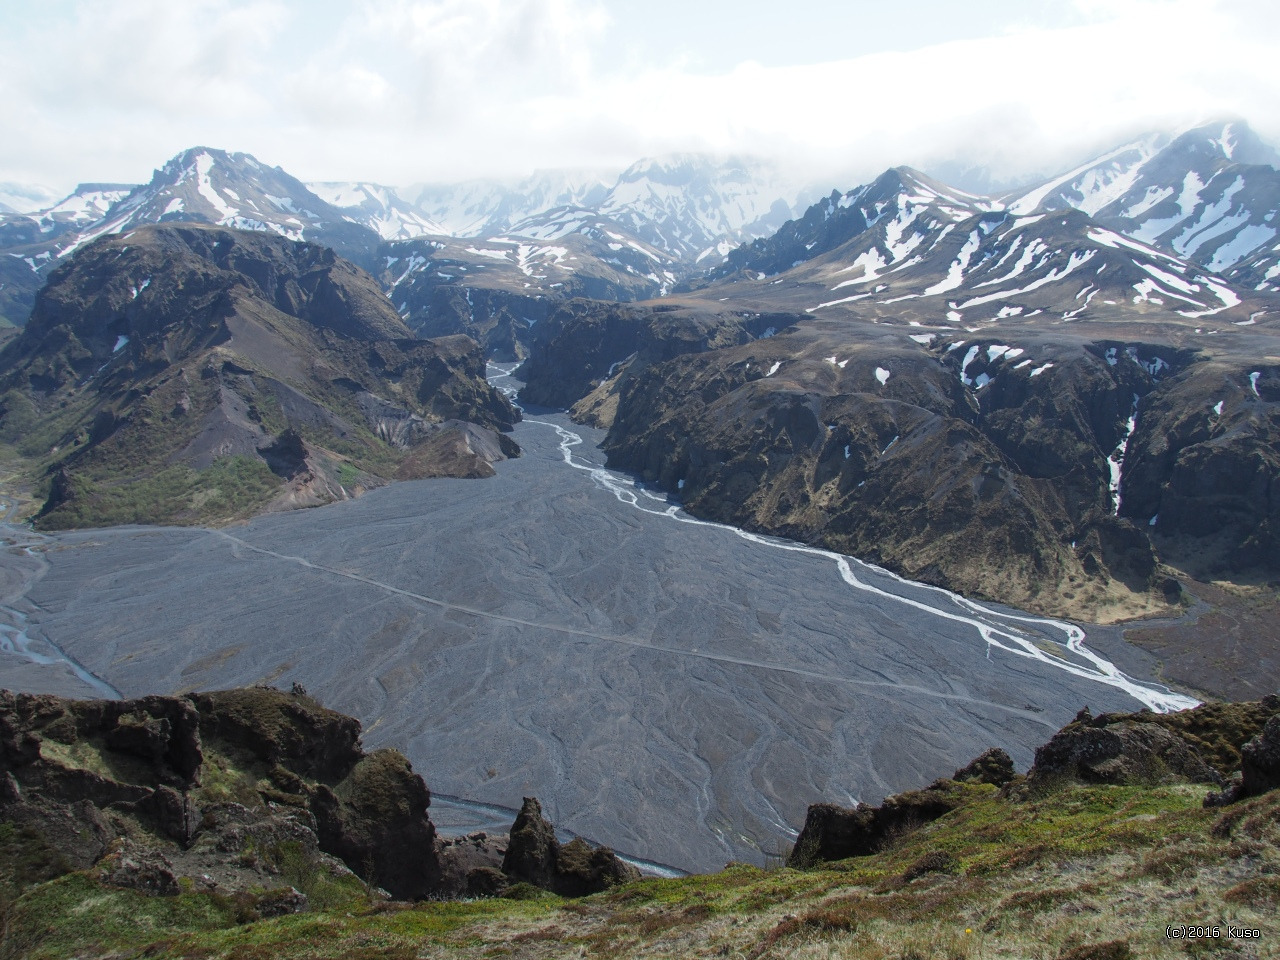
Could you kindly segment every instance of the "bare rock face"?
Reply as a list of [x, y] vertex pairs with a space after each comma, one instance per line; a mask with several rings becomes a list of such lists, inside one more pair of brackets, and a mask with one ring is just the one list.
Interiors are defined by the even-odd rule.
[[579, 837], [563, 845], [556, 839], [553, 826], [544, 818], [537, 798], [524, 798], [521, 810], [512, 828], [502, 870], [510, 880], [527, 882], [565, 896], [583, 896], [596, 893], [618, 884], [639, 878], [638, 871], [618, 858], [609, 847], [593, 848]]
[[[430, 792], [405, 758], [395, 751], [362, 752], [359, 722], [324, 708], [305, 695], [256, 688], [175, 697], [148, 697], [131, 701], [74, 701], [0, 691], [0, 818], [25, 831], [68, 870], [102, 865], [104, 882], [161, 895], [176, 894], [181, 876], [225, 891], [274, 889], [278, 882], [270, 851], [294, 850], [330, 874], [355, 874], [405, 900], [443, 893], [434, 828], [428, 816]], [[263, 909], [288, 912], [306, 903], [284, 891]]]

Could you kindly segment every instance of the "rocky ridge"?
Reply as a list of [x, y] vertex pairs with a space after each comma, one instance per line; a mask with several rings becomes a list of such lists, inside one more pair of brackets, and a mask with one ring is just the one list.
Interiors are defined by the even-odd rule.
[[48, 855], [53, 873], [90, 869], [105, 885], [172, 897], [187, 889], [241, 897], [256, 918], [308, 909], [308, 895], [333, 896], [337, 887], [404, 900], [482, 893], [494, 895], [521, 881], [571, 896], [587, 895], [639, 876], [606, 848], [593, 848], [580, 838], [561, 846], [534, 799], [528, 799], [508, 842], [505, 837], [441, 840], [429, 818], [430, 791], [397, 750], [362, 751], [359, 722], [324, 708], [299, 689], [287, 694], [266, 687], [124, 701], [78, 701], [0, 691], [0, 822]]

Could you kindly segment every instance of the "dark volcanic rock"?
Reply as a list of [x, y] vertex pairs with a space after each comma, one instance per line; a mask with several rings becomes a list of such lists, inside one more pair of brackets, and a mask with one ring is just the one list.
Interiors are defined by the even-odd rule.
[[880, 807], [861, 805], [853, 808], [844, 808], [831, 804], [817, 804], [809, 807], [805, 822], [787, 862], [789, 867], [804, 868], [823, 862], [873, 854], [895, 838], [943, 816], [959, 806], [964, 796], [964, 789], [952, 781], [940, 781], [924, 790], [907, 792], [887, 798]]
[[562, 846], [556, 838], [553, 827], [542, 815], [540, 804], [535, 798], [524, 798], [523, 805], [512, 828], [502, 870], [511, 880], [527, 882], [565, 896], [584, 896], [639, 877], [638, 871], [622, 861], [607, 847], [592, 847], [579, 837]]
[[[434, 829], [427, 814], [431, 794], [401, 754], [386, 749], [366, 756], [360, 747], [358, 722], [320, 706], [305, 696], [257, 688], [192, 695], [186, 698], [150, 697], [132, 701], [69, 701], [50, 696], [0, 694], [0, 818], [27, 830], [69, 868], [86, 868], [102, 859], [106, 882], [166, 895], [178, 892], [177, 876], [216, 876], [224, 889], [261, 888], [272, 875], [271, 852], [293, 847], [329, 872], [349, 870], [324, 855], [338, 857], [355, 873], [404, 899], [443, 893]], [[238, 803], [225, 800], [233, 789]]]
[[331, 791], [325, 784], [317, 787], [311, 807], [316, 817], [321, 847], [356, 868], [367, 880], [403, 899], [418, 899], [440, 890], [441, 872], [436, 856], [435, 831], [427, 813], [431, 798], [425, 784], [402, 755], [393, 750], [381, 750], [360, 759], [350, 771]]
[[1280, 370], [1264, 363], [1235, 360], [1196, 363], [1168, 380], [1143, 401], [1123, 480], [1122, 514], [1144, 522], [1154, 519], [1153, 529], [1164, 552], [1202, 575], [1218, 575], [1255, 569], [1280, 570], [1280, 426]]
[[[1044, 376], [1004, 362], [1003, 345], [949, 351], [941, 344], [931, 352], [895, 341], [853, 345], [802, 329], [745, 345], [683, 356], [636, 371], [619, 390], [616, 414], [604, 445], [610, 463], [678, 495], [694, 515], [809, 542], [877, 562], [913, 578], [1047, 612], [1098, 615], [1110, 604], [1140, 609], [1163, 602], [1152, 590], [1156, 561], [1146, 535], [1128, 520], [1113, 516], [1108, 457], [1122, 438], [1135, 394], [1151, 390], [1151, 376], [1137, 361], [1114, 365], [1090, 349], [1060, 354]], [[1005, 364], [991, 384], [977, 394], [961, 382], [995, 370]]]
[[413, 456], [413, 476], [481, 476], [492, 461], [510, 455], [511, 442], [492, 441], [493, 454], [459, 453], [443, 444], [425, 445], [446, 421], [464, 421], [478, 431], [507, 431], [520, 416], [486, 381], [484, 353], [466, 336], [417, 341], [370, 276], [326, 249], [268, 234], [194, 225], [158, 225], [91, 243], [52, 273], [26, 328], [0, 351], [0, 437], [48, 471], [50, 494], [38, 521], [48, 529], [132, 522], [218, 522], [268, 509], [292, 508], [343, 499], [394, 479], [402, 461]]

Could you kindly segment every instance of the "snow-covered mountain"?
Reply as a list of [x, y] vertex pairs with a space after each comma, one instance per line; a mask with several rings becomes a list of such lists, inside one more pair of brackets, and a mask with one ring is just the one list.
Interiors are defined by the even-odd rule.
[[1065, 323], [1151, 315], [1187, 322], [1212, 317], [1247, 324], [1258, 306], [1223, 277], [1190, 260], [1167, 253], [1107, 228], [1075, 209], [1019, 214], [1016, 209], [951, 189], [908, 168], [893, 168], [870, 184], [824, 199], [772, 237], [735, 250], [712, 278], [720, 281], [702, 294], [805, 312], [816, 317], [837, 317], [850, 312], [902, 322], [972, 330], [977, 323]]
[[486, 237], [517, 235], [552, 241], [575, 231], [589, 222], [636, 239], [688, 264], [712, 265], [741, 242], [770, 234], [799, 211], [814, 195], [770, 163], [752, 158], [720, 158], [699, 154], [682, 154], [636, 162], [613, 181], [596, 172], [542, 171], [516, 185], [476, 181], [445, 187], [422, 187], [416, 196], [417, 209], [452, 235]]
[[804, 189], [783, 176], [775, 166], [758, 160], [743, 158], [718, 159], [698, 154], [685, 154], [639, 161], [623, 173], [599, 208], [600, 214], [616, 221], [644, 241], [685, 259], [714, 262], [739, 243], [772, 234], [803, 208]]
[[1274, 222], [1280, 205], [1280, 171], [1276, 170], [1277, 155], [1243, 121], [1234, 120], [1202, 125], [1172, 138], [1155, 134], [1136, 140], [1036, 187], [1006, 198], [1011, 211], [1018, 214], [1069, 208], [1085, 211], [1102, 225], [1160, 249], [1195, 261], [1214, 271], [1226, 271], [1269, 245], [1280, 232], [1280, 223]]
[[248, 154], [198, 147], [180, 153], [155, 172], [150, 182], [136, 188], [112, 206], [99, 221], [56, 250], [61, 259], [98, 236], [122, 232], [138, 224], [180, 220], [208, 222], [240, 229], [271, 231], [295, 240], [305, 239], [330, 245], [351, 259], [354, 250], [369, 250], [379, 239], [364, 228], [347, 220], [340, 211], [314, 194], [303, 183], [277, 167], [267, 167]]
[[802, 217], [790, 222], [768, 238], [760, 238], [731, 252], [723, 265], [711, 271], [713, 280], [740, 273], [767, 276], [779, 274], [860, 237], [865, 243], [865, 277], [868, 282], [888, 266], [896, 270], [921, 261], [959, 223], [975, 215], [999, 208], [996, 202], [957, 190], [905, 166], [888, 170], [876, 180], [841, 194], [837, 191], [808, 208]]
[[520, 181], [474, 180], [451, 184], [418, 184], [401, 191], [424, 216], [441, 226], [444, 234], [461, 237], [499, 236], [510, 232], [514, 224], [559, 207], [594, 207], [604, 199], [614, 178], [612, 174], [595, 170], [538, 170]]
[[364, 182], [321, 182], [307, 184], [310, 190], [332, 206], [340, 210], [347, 220], [365, 225], [387, 241], [412, 239], [424, 236], [447, 234], [444, 226], [432, 220], [399, 195], [395, 188]]
[[367, 268], [375, 268], [380, 237], [319, 197], [279, 167], [268, 167], [249, 155], [196, 146], [167, 161], [144, 185], [85, 184], [54, 206], [32, 214], [0, 216], [0, 316], [17, 325], [25, 322], [37, 291], [52, 268], [98, 237], [122, 233], [148, 223], [182, 221], [210, 223], [242, 229], [272, 232], [296, 240], [307, 240], [329, 246], [345, 257]]

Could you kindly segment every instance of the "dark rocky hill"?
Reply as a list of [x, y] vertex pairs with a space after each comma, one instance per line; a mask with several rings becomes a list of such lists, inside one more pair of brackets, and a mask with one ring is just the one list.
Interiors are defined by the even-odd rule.
[[40, 521], [50, 527], [137, 521], [185, 522], [224, 519], [261, 509], [326, 502], [400, 476], [490, 476], [490, 462], [516, 451], [498, 431], [515, 423], [516, 411], [484, 381], [484, 360], [477, 345], [465, 338], [416, 341], [369, 275], [322, 247], [263, 233], [194, 225], [148, 226], [95, 242], [53, 273], [24, 331], [0, 352], [0, 431], [48, 480], [48, 497]]

